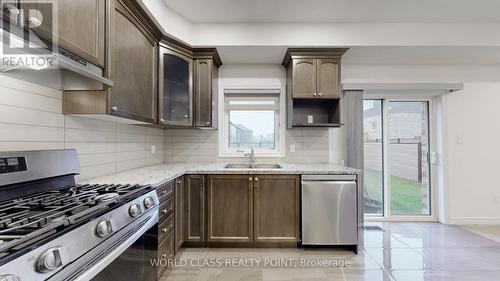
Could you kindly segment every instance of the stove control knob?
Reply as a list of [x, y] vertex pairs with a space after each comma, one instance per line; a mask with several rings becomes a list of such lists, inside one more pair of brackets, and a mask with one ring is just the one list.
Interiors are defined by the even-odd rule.
[[96, 233], [99, 237], [104, 238], [108, 236], [113, 233], [113, 231], [112, 226], [110, 221], [100, 221], [97, 225], [96, 229]]
[[56, 269], [62, 266], [62, 261], [60, 253], [60, 250], [57, 248], [53, 248], [55, 249], [50, 249], [46, 251], [38, 258], [37, 265], [37, 270], [42, 273], [46, 273]]
[[154, 206], [154, 199], [151, 197], [146, 197], [144, 200], [144, 205], [146, 208], [147, 209], [148, 209]]
[[6, 275], [0, 275], [0, 281], [20, 281], [20, 278], [14, 275], [8, 274]]
[[136, 217], [141, 214], [141, 210], [139, 205], [138, 204], [134, 204], [130, 206], [129, 211], [129, 215], [132, 217]]

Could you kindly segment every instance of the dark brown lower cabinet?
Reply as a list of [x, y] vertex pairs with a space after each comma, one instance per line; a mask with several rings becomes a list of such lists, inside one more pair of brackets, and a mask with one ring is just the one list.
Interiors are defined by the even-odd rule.
[[184, 192], [183, 196], [184, 208], [184, 238], [185, 242], [204, 242], [205, 240], [205, 176], [201, 175], [187, 175], [185, 178]]
[[184, 221], [183, 214], [184, 204], [183, 200], [184, 182], [184, 177], [178, 177], [175, 182], [175, 253], [178, 253], [184, 241]]
[[[157, 257], [159, 260], [164, 259], [173, 259], [175, 255], [174, 252], [175, 245], [174, 232], [171, 232], [165, 236], [162, 236], [162, 238], [160, 242], [159, 240], [158, 251], [158, 257]], [[166, 266], [160, 266], [158, 267], [157, 276], [157, 280], [160, 280], [161, 277], [167, 268]]]
[[253, 239], [252, 235], [253, 231], [253, 188], [252, 177], [247, 175], [217, 175], [213, 176], [208, 176], [208, 201], [208, 233], [207, 242], [251, 242]]
[[254, 175], [254, 242], [298, 242], [299, 238], [299, 176], [287, 175]]
[[253, 238], [253, 180], [251, 176], [245, 175], [209, 175], [208, 179], [207, 204], [208, 207], [207, 222], [208, 229], [207, 242], [251, 242]]

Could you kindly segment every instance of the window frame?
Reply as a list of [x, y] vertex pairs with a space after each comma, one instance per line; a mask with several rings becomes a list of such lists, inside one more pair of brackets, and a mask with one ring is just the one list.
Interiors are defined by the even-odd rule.
[[[229, 110], [226, 110], [226, 97], [231, 95], [236, 96], [241, 94], [242, 97], [257, 95], [268, 96], [264, 93], [269, 92], [276, 93], [276, 97], [278, 98], [278, 108], [275, 112], [275, 149], [255, 148], [254, 149], [256, 157], [285, 157], [284, 149], [285, 145], [285, 120], [286, 116], [284, 91], [283, 88], [274, 86], [275, 87], [236, 87], [220, 88], [219, 111], [219, 118], [222, 122], [219, 131], [219, 157], [245, 157], [244, 154], [250, 151], [247, 149], [229, 148], [230, 133], [229, 114]], [[264, 110], [265, 106], [259, 109], [257, 105], [255, 110]]]

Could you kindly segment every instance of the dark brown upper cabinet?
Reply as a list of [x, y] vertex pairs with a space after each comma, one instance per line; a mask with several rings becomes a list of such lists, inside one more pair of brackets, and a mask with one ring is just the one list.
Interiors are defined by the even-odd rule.
[[282, 64], [286, 67], [287, 91], [287, 128], [304, 127], [337, 127], [341, 125], [342, 94], [340, 84], [340, 63], [342, 55], [349, 49], [339, 48], [293, 48], [288, 49]]
[[195, 126], [198, 128], [217, 128], [217, 115], [218, 73], [218, 69], [222, 63], [217, 51], [215, 48], [198, 48], [193, 50], [194, 64], [194, 81], [195, 121]]
[[[114, 82], [114, 86], [108, 90], [98, 91], [64, 91], [63, 96], [63, 113], [68, 114], [88, 115], [98, 119], [115, 120], [119, 117], [120, 122], [125, 122], [133, 124], [152, 124], [156, 122], [157, 116], [157, 83], [158, 43], [162, 34], [137, 1], [127, 0], [95, 1], [106, 3], [106, 15], [105, 22], [99, 23], [105, 26], [106, 44], [105, 76]], [[80, 3], [76, 6], [83, 5], [78, 1], [70, 1]], [[85, 27], [81, 27], [81, 34]], [[87, 0], [82, 2], [94, 2]]]
[[57, 2], [59, 12], [58, 21], [59, 22], [58, 31], [59, 37], [58, 42], [59, 46], [84, 59], [104, 68], [105, 62], [105, 31], [106, 9], [106, 1], [100, 0], [65, 0]]
[[160, 50], [159, 73], [159, 123], [163, 125], [180, 126], [193, 126], [193, 61], [192, 57], [183, 54], [172, 49], [165, 45], [161, 45]]
[[337, 99], [341, 98], [340, 85], [339, 59], [316, 59], [317, 71], [316, 79], [317, 83], [317, 98], [332, 99]]
[[143, 11], [138, 7], [131, 6], [124, 4], [133, 1], [117, 0], [113, 11], [114, 25], [111, 41], [111, 63], [110, 68], [111, 74], [111, 78], [114, 82], [114, 86], [109, 91], [109, 106], [110, 114], [149, 123], [153, 123], [156, 118], [157, 78], [158, 37], [154, 25], [144, 13], [142, 18], [137, 16]]
[[[59, 47], [90, 62], [103, 68], [105, 65], [105, 36], [106, 6], [109, 6], [109, 0], [65, 0], [63, 1], [57, 1], [57, 5], [46, 5], [47, 1], [20, 1], [21, 5], [25, 8], [35, 8], [29, 13], [23, 13], [24, 18], [23, 21], [28, 24], [35, 21], [39, 21], [42, 25], [32, 29], [35, 33], [43, 38], [56, 42]], [[54, 13], [47, 9], [57, 9], [57, 29], [50, 27], [54, 20], [50, 17]]]
[[292, 76], [292, 80], [293, 98], [311, 98], [316, 95], [316, 88], [317, 64], [316, 59], [293, 59]]
[[333, 48], [314, 48], [300, 49], [290, 48], [287, 52], [283, 61], [283, 65], [289, 70], [289, 75], [287, 75], [287, 86], [291, 94], [291, 98], [302, 99], [322, 98], [325, 99], [338, 99], [341, 97], [340, 86], [340, 62], [341, 56], [349, 49]]

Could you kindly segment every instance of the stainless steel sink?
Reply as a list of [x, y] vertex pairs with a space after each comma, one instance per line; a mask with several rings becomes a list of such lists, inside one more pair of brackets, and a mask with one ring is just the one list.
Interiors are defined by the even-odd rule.
[[228, 164], [223, 168], [228, 169], [251, 169], [252, 167], [252, 165], [248, 164]]
[[223, 168], [228, 169], [281, 169], [282, 167], [281, 165], [277, 164], [233, 164], [228, 164]]
[[255, 164], [254, 167], [256, 169], [281, 169], [282, 167], [281, 165], [277, 164]]

